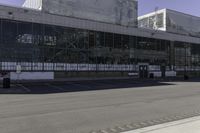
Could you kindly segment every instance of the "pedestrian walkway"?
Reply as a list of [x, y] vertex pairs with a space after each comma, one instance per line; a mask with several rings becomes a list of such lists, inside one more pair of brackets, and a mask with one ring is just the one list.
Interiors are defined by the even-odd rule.
[[195, 117], [187, 119], [167, 123], [158, 125], [145, 128], [139, 129], [133, 131], [123, 132], [124, 133], [200, 133], [200, 115], [199, 117]]

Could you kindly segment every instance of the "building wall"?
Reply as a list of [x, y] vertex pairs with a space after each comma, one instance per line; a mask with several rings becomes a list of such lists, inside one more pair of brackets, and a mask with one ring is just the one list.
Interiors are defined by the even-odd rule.
[[[152, 67], [150, 70], [155, 71], [160, 71], [160, 66], [164, 64], [169, 70], [173, 70], [173, 66], [175, 66], [177, 71], [184, 71], [186, 65], [188, 70], [200, 71], [200, 42], [195, 44], [177, 41], [172, 41], [160, 39], [150, 38], [139, 36], [133, 36], [113, 33], [72, 28], [52, 25], [18, 21], [14, 21], [9, 19], [0, 19], [0, 60], [1, 58], [0, 67], [0, 71], [16, 71], [16, 66], [21, 65], [23, 71], [27, 72], [32, 71], [44, 71], [73, 72], [127, 72], [138, 71], [138, 63], [146, 63]], [[175, 42], [172, 46], [171, 42]]]
[[98, 21], [123, 25], [128, 26], [136, 26], [137, 24], [137, 1], [135, 0], [43, 0], [43, 5], [42, 9], [44, 12], [66, 16], [74, 17]]
[[9, 71], [16, 72], [16, 65], [21, 65], [23, 72], [61, 72], [72, 73], [68, 75], [72, 75], [81, 76], [78, 74], [94, 75], [98, 73], [100, 75], [119, 75], [122, 73], [137, 72], [139, 70], [138, 66], [142, 63], [149, 65], [149, 71], [160, 71], [160, 66], [164, 64], [168, 70], [184, 71], [184, 69], [195, 72], [200, 71], [200, 38], [187, 36], [158, 31], [147, 30], [104, 23], [93, 21], [43, 13], [33, 10], [26, 11], [22, 9], [7, 7], [0, 7], [2, 9], [0, 23], [0, 71]]
[[158, 39], [159, 40], [142, 37], [131, 36], [106, 32], [88, 30], [73, 28], [52, 25], [18, 21], [14, 21], [7, 19], [0, 19], [0, 48], [0, 58], [2, 62], [0, 62], [0, 70], [16, 71], [16, 65], [21, 65], [24, 72], [25, 71], [93, 71], [91, 72], [100, 71], [108, 72], [111, 71], [137, 71], [137, 63], [142, 62], [147, 62], [152, 65], [159, 65], [164, 62], [169, 66], [168, 53], [169, 41]]
[[171, 10], [167, 10], [166, 22], [167, 24], [167, 31], [177, 33], [183, 33], [188, 34], [194, 36], [200, 36], [200, 17], [196, 17], [191, 15], [186, 14]]
[[143, 16], [138, 17], [138, 26], [141, 28], [145, 28], [149, 29], [160, 30], [174, 33], [183, 34], [190, 36], [195, 36], [199, 37], [200, 35], [200, 17], [198, 17], [190, 15], [175, 11], [167, 9], [163, 9], [158, 11], [157, 11], [147, 14]]
[[148, 37], [148, 38], [161, 39], [173, 41], [179, 41], [191, 43], [198, 43], [200, 42], [200, 38], [198, 37], [187, 36], [178, 34], [172, 34], [167, 32], [150, 30], [132, 27], [127, 27], [125, 26], [99, 22], [97, 21], [93, 21], [75, 18], [57, 15], [51, 14], [46, 13], [34, 10], [28, 10], [26, 11], [22, 8], [11, 7], [5, 6], [0, 6], [0, 17], [3, 19], [8, 19], [14, 21], [20, 21], [34, 23], [40, 23], [65, 27], [76, 28], [80, 29], [97, 31], [114, 33], [119, 34], [135, 36]]
[[142, 16], [138, 17], [138, 27], [141, 28], [152, 29], [157, 30], [166, 31], [166, 9], [164, 9], [162, 10], [156, 11], [152, 13]]

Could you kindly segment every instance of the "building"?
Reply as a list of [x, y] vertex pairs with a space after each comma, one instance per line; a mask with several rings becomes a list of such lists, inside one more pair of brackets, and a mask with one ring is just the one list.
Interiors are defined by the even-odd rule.
[[182, 34], [172, 33], [164, 31], [154, 30], [139, 28], [135, 26], [106, 21], [104, 22], [97, 20], [96, 17], [82, 19], [84, 13], [80, 16], [69, 16], [64, 14], [47, 12], [42, 9], [37, 10], [33, 9], [23, 8], [4, 6], [0, 6], [0, 68], [1, 72], [9, 72], [12, 79], [45, 79], [68, 78], [92, 78], [123, 77], [134, 76], [142, 78], [146, 78], [153, 74], [158, 77], [165, 76], [177, 76], [185, 74], [200, 74], [200, 39], [199, 37]]
[[137, 26], [137, 0], [52, 0], [54, 1], [48, 0], [25, 0], [23, 7], [24, 7], [41, 10], [41, 11], [46, 13], [53, 14], [70, 17], [85, 19], [103, 22], [117, 24], [127, 26]]
[[158, 30], [160, 30], [172, 33], [182, 34], [191, 36], [195, 36], [200, 37], [200, 17], [194, 16], [176, 11], [168, 9], [163, 9], [138, 17], [138, 19], [139, 27], [144, 28]]
[[22, 7], [27, 8], [39, 10], [42, 10], [42, 0], [25, 0], [22, 6]]

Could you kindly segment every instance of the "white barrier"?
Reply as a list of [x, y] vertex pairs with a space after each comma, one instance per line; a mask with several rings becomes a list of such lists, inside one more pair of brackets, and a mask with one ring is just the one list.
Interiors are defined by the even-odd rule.
[[10, 75], [11, 80], [53, 80], [54, 78], [54, 72], [23, 72], [19, 74], [18, 74], [15, 72], [11, 72]]
[[43, 63], [19, 62], [18, 63], [14, 62], [2, 62], [1, 65], [2, 63], [0, 70], [5, 71], [16, 71], [17, 64], [18, 65], [20, 65], [22, 69], [22, 71], [135, 71], [139, 68], [138, 67], [137, 65], [133, 65], [119, 64], [121, 65], [113, 64], [78, 64], [60, 63]]
[[176, 77], [177, 75], [178, 74], [174, 71], [166, 71], [166, 77]]
[[154, 76], [156, 78], [162, 77], [162, 73], [160, 71], [158, 72], [151, 72]]

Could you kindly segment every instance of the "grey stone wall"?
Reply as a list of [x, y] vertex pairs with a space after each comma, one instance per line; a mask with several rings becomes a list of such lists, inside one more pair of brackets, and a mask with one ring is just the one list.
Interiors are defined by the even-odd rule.
[[137, 1], [135, 0], [43, 0], [42, 7], [43, 5], [42, 10], [47, 13], [55, 14], [73, 17], [98, 21], [109, 23], [112, 23], [127, 26], [137, 26]]

